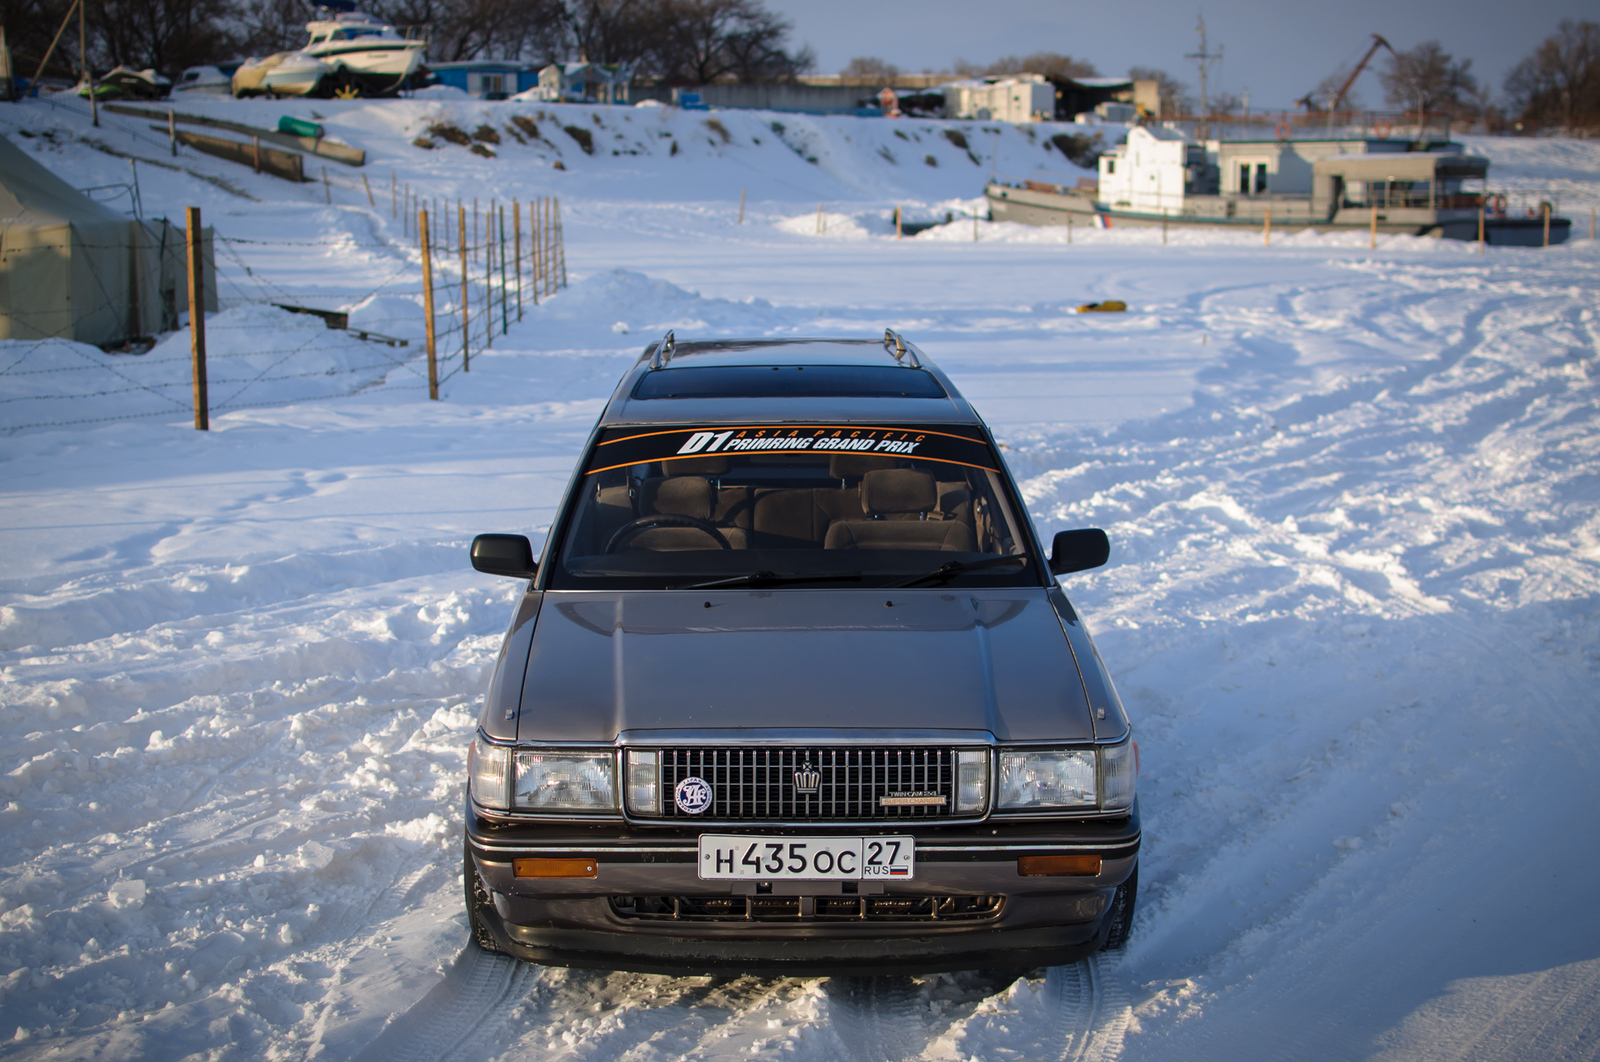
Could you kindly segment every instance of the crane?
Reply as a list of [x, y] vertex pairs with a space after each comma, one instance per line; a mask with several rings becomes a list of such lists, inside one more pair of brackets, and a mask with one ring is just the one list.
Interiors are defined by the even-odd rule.
[[[1374, 33], [1372, 37], [1372, 44], [1340, 87], [1324, 110], [1335, 112], [1344, 101], [1354, 83], [1380, 48], [1388, 49], [1391, 55], [1395, 55], [1394, 48], [1381, 35]], [[1314, 91], [1294, 102], [1308, 111], [1320, 110], [1314, 105]]]

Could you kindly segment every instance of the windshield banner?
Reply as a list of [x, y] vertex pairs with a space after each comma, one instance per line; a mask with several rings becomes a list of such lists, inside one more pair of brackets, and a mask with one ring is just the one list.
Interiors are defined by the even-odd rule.
[[790, 453], [851, 454], [897, 456], [952, 463], [996, 471], [989, 445], [979, 429], [955, 425], [941, 425], [937, 430], [917, 427], [874, 427], [855, 425], [716, 426], [708, 424], [667, 431], [626, 428], [608, 430], [596, 448], [589, 474], [634, 464], [722, 455], [761, 453]]

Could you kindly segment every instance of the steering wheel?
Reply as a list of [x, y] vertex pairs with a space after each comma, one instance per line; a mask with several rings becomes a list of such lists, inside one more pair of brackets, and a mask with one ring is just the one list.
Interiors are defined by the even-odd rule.
[[606, 544], [605, 552], [609, 554], [617, 551], [619, 547], [640, 533], [655, 527], [687, 527], [701, 532], [711, 537], [722, 550], [732, 550], [732, 546], [716, 525], [708, 521], [688, 516], [672, 514], [656, 514], [636, 518], [617, 529]]

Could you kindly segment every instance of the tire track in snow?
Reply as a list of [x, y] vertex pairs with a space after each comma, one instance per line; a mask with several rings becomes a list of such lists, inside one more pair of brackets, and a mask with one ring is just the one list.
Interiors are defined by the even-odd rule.
[[897, 1062], [920, 1055], [931, 1038], [916, 983], [909, 977], [880, 976], [832, 978], [826, 983], [829, 1019], [849, 1055], [856, 1062]]
[[538, 968], [504, 955], [492, 954], [470, 944], [463, 949], [444, 978], [411, 1008], [390, 1022], [370, 1044], [355, 1056], [356, 1062], [438, 1062], [459, 1057], [470, 1044], [488, 1040], [509, 1017], [511, 1002], [527, 994], [538, 974]]
[[1121, 957], [1110, 958], [1097, 954], [1079, 963], [1048, 968], [1043, 978], [1019, 978], [980, 1003], [970, 1016], [956, 1022], [943, 1035], [922, 1049], [918, 1057], [963, 1059], [998, 1055], [1034, 1062], [1112, 1062], [1120, 1056], [1132, 1013], [1127, 993], [1114, 974]]

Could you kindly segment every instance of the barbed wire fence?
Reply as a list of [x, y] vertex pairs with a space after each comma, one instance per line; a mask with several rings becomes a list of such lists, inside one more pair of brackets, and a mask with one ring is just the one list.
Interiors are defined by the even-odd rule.
[[[282, 321], [239, 323], [199, 321], [199, 332], [213, 340], [201, 367], [184, 374], [176, 367], [198, 360], [171, 341], [181, 328], [156, 343], [102, 349], [53, 337], [0, 345], [0, 434], [193, 413], [204, 403], [197, 427], [215, 413], [426, 387], [431, 399], [458, 373], [470, 372], [473, 356], [486, 350], [532, 307], [567, 286], [561, 205], [555, 197], [453, 204], [400, 185], [391, 174], [390, 222], [400, 222], [400, 239], [339, 243], [339, 250], [383, 252], [395, 256], [394, 268], [360, 297], [339, 301], [356, 309], [383, 295], [418, 306], [414, 317], [401, 328], [411, 339], [395, 337], [350, 322], [348, 311], [304, 308], [305, 296], [287, 288], [258, 264], [262, 253], [308, 247], [328, 251], [328, 241], [255, 239], [212, 233], [218, 309], [277, 306], [321, 318], [324, 326], [282, 327]], [[126, 299], [112, 297], [125, 278], [99, 276], [94, 252], [129, 252], [130, 245], [73, 241], [71, 251], [85, 253], [99, 305], [85, 309], [76, 298], [72, 318], [107, 312], [127, 314]], [[153, 263], [135, 264], [134, 290], [160, 291], [167, 301], [163, 325], [178, 327], [177, 300], [164, 270], [168, 230], [187, 240], [187, 231], [160, 219], [162, 248]], [[382, 213], [369, 179], [324, 173], [318, 179], [331, 206], [335, 188], [360, 194], [369, 210]], [[422, 239], [429, 208], [445, 222]], [[263, 334], [281, 340], [263, 350], [251, 345]], [[132, 213], [139, 213], [137, 189], [127, 190]], [[423, 343], [413, 342], [421, 317]]]

